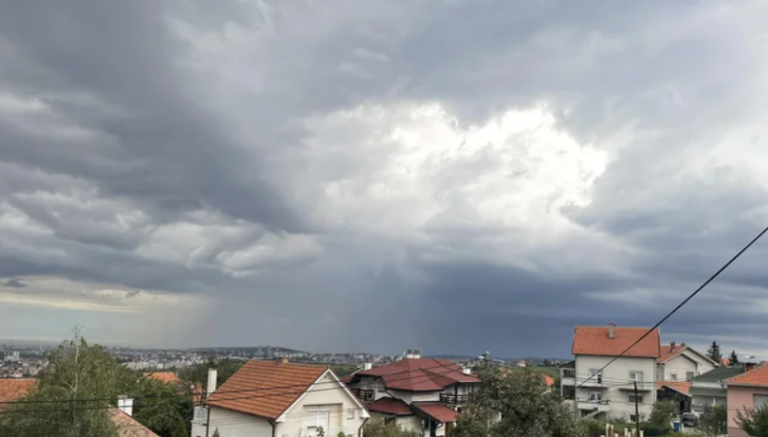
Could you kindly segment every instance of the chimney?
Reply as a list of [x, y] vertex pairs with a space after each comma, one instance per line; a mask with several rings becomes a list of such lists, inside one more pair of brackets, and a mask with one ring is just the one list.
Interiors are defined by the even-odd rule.
[[673, 352], [675, 349], [676, 344], [675, 342], [671, 342], [670, 345], [670, 352]]
[[286, 357], [279, 357], [277, 361], [278, 364], [287, 364], [289, 363], [289, 359]]
[[615, 334], [614, 330], [615, 326], [616, 326], [614, 322], [609, 323], [608, 336], [609, 339], [613, 339], [615, 338]]
[[366, 370], [371, 370], [373, 365], [372, 363], [366, 362], [368, 363], [364, 363], [363, 370], [368, 371]]
[[119, 410], [123, 412], [129, 416], [132, 416], [133, 408], [133, 399], [129, 398], [125, 395], [120, 395], [118, 399], [117, 405]]
[[207, 386], [206, 395], [209, 396], [216, 390], [217, 386], [217, 368], [209, 368], [208, 373]]

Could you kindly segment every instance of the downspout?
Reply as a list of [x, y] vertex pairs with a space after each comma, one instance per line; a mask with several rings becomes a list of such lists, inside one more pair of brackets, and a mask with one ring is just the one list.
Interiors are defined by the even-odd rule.
[[206, 429], [206, 437], [209, 437], [210, 427], [210, 406], [208, 406], [207, 410]]
[[[367, 423], [370, 418], [365, 418], [363, 421], [363, 422], [359, 428], [358, 433], [358, 437], [363, 437], [363, 429], [364, 427]], [[275, 437], [274, 433], [273, 436], [274, 437]]]
[[275, 437], [276, 435], [276, 424], [275, 420], [271, 419], [269, 419], [269, 422], [272, 427], [272, 437]]

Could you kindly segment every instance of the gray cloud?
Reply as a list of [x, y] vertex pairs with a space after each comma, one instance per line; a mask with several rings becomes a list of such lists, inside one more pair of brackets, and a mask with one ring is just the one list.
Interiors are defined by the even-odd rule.
[[22, 282], [22, 278], [10, 278], [3, 282], [3, 287], [16, 288], [26, 288], [27, 286], [26, 284]]
[[[765, 106], [764, 4], [751, 0], [736, 7], [714, 0], [673, 4], [654, 0], [630, 5], [609, 2], [495, 1], [356, 2], [336, 11], [314, 1], [166, 1], [158, 4], [30, 1], [0, 7], [0, 276], [9, 290], [25, 283], [16, 278], [42, 277], [68, 284], [58, 299], [54, 285], [30, 287], [26, 302], [18, 292], [1, 295], [26, 314], [46, 314], [44, 327], [31, 327], [0, 309], [1, 327], [16, 336], [66, 336], [72, 322], [96, 325], [109, 341], [134, 342], [148, 338], [140, 328], [123, 334], [97, 313], [133, 304], [141, 311], [121, 314], [120, 324], [164, 328], [167, 320], [148, 308], [182, 304], [195, 319], [179, 314], [178, 326], [157, 344], [276, 344], [317, 349], [397, 351], [415, 345], [434, 352], [567, 355], [574, 324], [650, 325], [747, 242], [766, 221]], [[721, 337], [727, 347], [768, 353], [758, 334], [766, 281], [761, 262], [767, 249], [759, 245], [663, 328], [675, 340], [697, 344]], [[77, 308], [66, 309], [65, 300], [81, 287]]]

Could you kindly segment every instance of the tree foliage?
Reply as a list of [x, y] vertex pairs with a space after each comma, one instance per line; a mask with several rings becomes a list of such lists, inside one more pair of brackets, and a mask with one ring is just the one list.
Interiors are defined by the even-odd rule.
[[180, 396], [176, 385], [164, 383], [146, 378], [122, 365], [100, 345], [91, 345], [76, 332], [75, 337], [63, 343], [55, 350], [47, 353], [48, 367], [41, 373], [36, 389], [23, 400], [35, 402], [9, 405], [0, 416], [0, 436], [29, 437], [53, 436], [62, 437], [114, 437], [117, 430], [112, 418], [115, 413], [114, 406], [119, 395], [127, 395], [138, 400], [134, 404], [134, 418], [162, 437], [186, 437], [192, 414], [191, 396]]
[[[558, 394], [550, 393], [542, 375], [526, 368], [521, 371], [511, 372], [506, 369], [495, 368], [483, 371], [480, 376], [482, 381], [469, 408], [473, 413], [469, 414], [457, 424], [456, 432], [462, 432], [465, 437], [471, 437], [469, 430], [483, 429], [484, 424], [488, 427], [486, 435], [493, 437], [504, 437], [517, 435], [531, 437], [580, 437], [583, 431], [578, 427], [572, 414], [562, 402], [562, 398]], [[490, 425], [487, 424], [490, 416]]]
[[768, 407], [763, 406], [756, 409], [737, 411], [736, 419], [735, 420], [738, 426], [749, 435], [755, 437], [768, 437]]
[[711, 359], [719, 364], [722, 360], [722, 355], [719, 344], [715, 341], [713, 341], [711, 345], [707, 351], [707, 356]]
[[243, 360], [225, 359], [217, 360], [212, 358], [205, 362], [188, 367], [178, 371], [178, 375], [181, 380], [186, 382], [191, 385], [203, 388], [207, 386], [208, 369], [213, 367], [217, 369], [217, 387], [222, 385], [227, 380], [245, 364]]
[[730, 363], [731, 366], [739, 364], [740, 362], [738, 358], [738, 356], [735, 350], [733, 350], [730, 355], [729, 359]]
[[664, 431], [671, 431], [672, 427], [671, 423], [679, 414], [678, 406], [674, 401], [669, 400], [665, 401], [659, 401], [654, 404], [653, 408], [648, 421], [649, 425], [656, 430]]
[[698, 423], [700, 430], [709, 435], [721, 435], [727, 433], [727, 409], [721, 405], [717, 405], [715, 406], [706, 406], [703, 412], [699, 418]]
[[365, 425], [363, 434], [367, 437], [418, 437], [417, 432], [403, 430], [394, 423], [387, 423], [383, 421], [374, 421]]

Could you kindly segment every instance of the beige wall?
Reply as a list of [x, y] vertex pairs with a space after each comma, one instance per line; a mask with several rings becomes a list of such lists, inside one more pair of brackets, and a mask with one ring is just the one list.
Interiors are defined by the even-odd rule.
[[[315, 416], [309, 411], [315, 407], [329, 412], [329, 429], [325, 429], [325, 436], [330, 437], [335, 437], [340, 431], [347, 435], [357, 436], [360, 429], [368, 415], [367, 411], [358, 407], [353, 398], [346, 393], [340, 386], [338, 390], [330, 390], [334, 381], [328, 373], [314, 388], [309, 390], [297, 403], [278, 420], [276, 437], [285, 437], [316, 436], [316, 431], [310, 429], [310, 418]], [[354, 410], [353, 419], [348, 417], [349, 410]]]
[[677, 381], [686, 381], [686, 376], [687, 372], [692, 372], [697, 376], [710, 371], [716, 368], [712, 363], [694, 353], [687, 350], [660, 366], [659, 378], [668, 381], [673, 381], [672, 374], [677, 374]]

